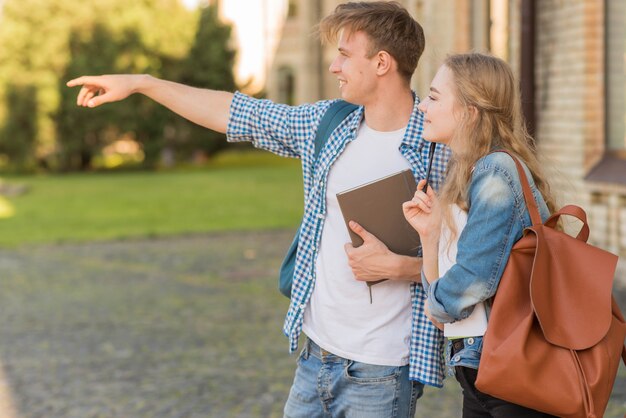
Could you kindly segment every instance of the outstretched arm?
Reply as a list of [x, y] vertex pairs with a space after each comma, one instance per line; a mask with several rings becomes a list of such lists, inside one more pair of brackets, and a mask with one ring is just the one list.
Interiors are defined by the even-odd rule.
[[155, 78], [149, 75], [104, 75], [100, 76], [84, 76], [71, 80], [67, 83], [67, 87], [82, 86], [77, 98], [77, 106], [95, 107], [105, 103], [120, 101], [132, 94], [137, 93], [145, 95], [183, 117], [199, 125], [218, 132], [225, 133], [228, 125], [230, 105], [233, 97], [233, 93], [191, 87], [181, 84]]

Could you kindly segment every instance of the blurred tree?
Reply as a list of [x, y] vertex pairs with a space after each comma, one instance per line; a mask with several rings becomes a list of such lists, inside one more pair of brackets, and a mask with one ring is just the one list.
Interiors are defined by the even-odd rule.
[[92, 168], [93, 157], [99, 153], [104, 146], [112, 142], [125, 128], [129, 128], [129, 112], [133, 108], [126, 102], [89, 109], [77, 106], [76, 101], [77, 89], [68, 89], [65, 85], [66, 80], [86, 74], [110, 73], [117, 57], [133, 53], [133, 49], [142, 47], [135, 33], [127, 33], [124, 37], [124, 42], [117, 41], [106, 27], [97, 23], [92, 31], [84, 37], [77, 30], [71, 33], [69, 43], [70, 61], [63, 76], [59, 81], [60, 104], [55, 115], [58, 143], [58, 166], [63, 171], [85, 170]]
[[34, 165], [33, 150], [34, 141], [37, 134], [37, 106], [36, 89], [30, 85], [21, 85], [15, 84], [8, 86], [6, 94], [6, 100], [8, 112], [7, 122], [0, 132], [0, 153], [5, 154], [9, 160], [9, 169], [21, 172], [32, 169]]
[[[206, 9], [200, 14], [187, 10], [179, 0], [144, 0], [136, 3], [123, 0], [5, 0], [0, 32], [0, 130], [10, 136], [14, 135], [5, 98], [13, 85], [31, 86], [37, 94], [32, 93], [34, 129], [31, 150], [38, 161], [46, 161], [53, 167], [71, 170], [88, 168], [102, 147], [124, 134], [130, 134], [142, 145], [145, 157], [144, 164], [149, 167], [158, 163], [164, 143], [192, 148], [211, 143], [206, 130], [197, 130], [149, 100], [134, 96], [123, 102], [96, 109], [83, 109], [75, 106], [77, 90], [65, 88], [66, 79], [83, 74], [128, 72], [147, 73], [200, 86], [232, 90], [234, 86], [231, 70], [234, 53], [228, 46], [229, 28], [220, 24], [215, 13]], [[199, 21], [204, 27], [192, 41]], [[186, 59], [192, 42], [196, 50]]]
[[[217, 6], [210, 4], [201, 9], [196, 36], [187, 58], [184, 62], [180, 80], [186, 84], [198, 87], [219, 90], [233, 91], [236, 87], [233, 71], [236, 52], [231, 46], [231, 26], [223, 23], [219, 19]], [[228, 146], [223, 135], [186, 121], [176, 123], [177, 131], [184, 133], [176, 139], [184, 141], [183, 144], [177, 144], [177, 148], [183, 157], [189, 158], [193, 152], [201, 151], [205, 156], [209, 156]]]

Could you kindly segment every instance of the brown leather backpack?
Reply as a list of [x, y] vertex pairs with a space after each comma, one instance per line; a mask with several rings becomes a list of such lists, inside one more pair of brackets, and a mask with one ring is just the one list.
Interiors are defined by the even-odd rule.
[[[479, 390], [490, 395], [549, 414], [564, 417], [603, 417], [613, 386], [621, 357], [626, 365], [626, 323], [611, 293], [618, 256], [588, 244], [589, 229], [585, 212], [578, 206], [565, 206], [543, 223], [523, 168], [516, 157], [509, 154], [515, 160], [532, 224], [514, 245], [495, 296], [484, 341], [476, 385]], [[584, 224], [577, 237], [573, 237], [555, 228], [559, 218], [565, 214], [578, 218]]]

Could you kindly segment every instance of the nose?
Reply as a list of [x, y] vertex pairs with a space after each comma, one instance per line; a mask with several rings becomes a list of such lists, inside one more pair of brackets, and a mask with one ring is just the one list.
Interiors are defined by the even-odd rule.
[[418, 104], [418, 110], [422, 112], [422, 113], [426, 113], [428, 108], [427, 101], [428, 101], [428, 97], [427, 97]]
[[339, 73], [341, 68], [339, 64], [339, 57], [336, 57], [331, 63], [329, 67], [329, 72], [335, 74]]

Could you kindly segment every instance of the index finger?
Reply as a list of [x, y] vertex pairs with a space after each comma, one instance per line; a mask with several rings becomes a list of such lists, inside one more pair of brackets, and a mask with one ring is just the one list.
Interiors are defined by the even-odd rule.
[[432, 187], [428, 186], [428, 187], [425, 193], [431, 199], [435, 198], [436, 196], [435, 192]]
[[69, 81], [65, 84], [69, 87], [72, 87], [80, 85], [89, 84], [93, 84], [94, 82], [95, 77], [91, 76], [83, 76], [76, 78]]

